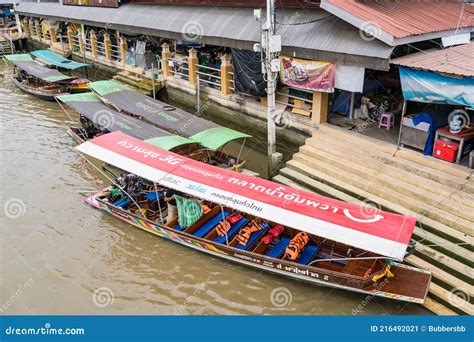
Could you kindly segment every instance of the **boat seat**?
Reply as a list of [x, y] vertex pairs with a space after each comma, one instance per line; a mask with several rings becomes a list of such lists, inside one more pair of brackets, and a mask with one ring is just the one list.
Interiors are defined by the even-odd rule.
[[[145, 196], [147, 200], [151, 201], [155, 201], [157, 198], [157, 193], [155, 192], [150, 192]], [[158, 195], [160, 199], [164, 196], [162, 192], [158, 192]]]
[[115, 206], [121, 207], [124, 208], [127, 206], [128, 202], [128, 198], [127, 197], [123, 197], [121, 198], [112, 204]]
[[[233, 235], [245, 224], [249, 221], [248, 220], [247, 218], [244, 218], [240, 220], [233, 225], [231, 227], [227, 233], [227, 236], [229, 241], [231, 240]], [[218, 243], [223, 244], [226, 242], [226, 238], [225, 235], [223, 236], [218, 236], [213, 240]]]
[[304, 250], [300, 257], [298, 258], [297, 262], [301, 264], [307, 265], [309, 263], [319, 250], [319, 246], [317, 245], [308, 245]]
[[245, 246], [238, 243], [236, 246], [237, 249], [243, 250], [247, 250], [252, 246], [254, 242], [258, 239], [264, 234], [268, 231], [268, 229], [264, 229], [253, 233], [252, 234], [247, 243]]
[[279, 258], [290, 241], [290, 239], [285, 237], [282, 237], [276, 245], [271, 248], [271, 249], [266, 255], [273, 258]]
[[[208, 234], [222, 219], [222, 214], [220, 211], [217, 215], [201, 226], [193, 235], [194, 235], [201, 238]], [[230, 213], [225, 211], [223, 216], [227, 217]]]
[[179, 231], [183, 231], [184, 230], [183, 226], [182, 228], [179, 224], [174, 228]]

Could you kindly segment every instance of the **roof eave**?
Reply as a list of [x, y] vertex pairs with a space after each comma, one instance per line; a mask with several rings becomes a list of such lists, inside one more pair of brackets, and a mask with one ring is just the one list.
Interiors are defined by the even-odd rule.
[[[472, 27], [440, 31], [416, 35], [412, 35], [404, 37], [398, 38], [383, 30], [378, 25], [374, 24], [380, 30], [375, 38], [393, 47], [408, 44], [445, 37], [456, 34], [468, 33], [472, 31]], [[369, 28], [371, 23], [351, 14], [332, 4], [327, 0], [321, 0], [321, 4], [320, 7], [361, 30], [367, 33], [367, 28]]]

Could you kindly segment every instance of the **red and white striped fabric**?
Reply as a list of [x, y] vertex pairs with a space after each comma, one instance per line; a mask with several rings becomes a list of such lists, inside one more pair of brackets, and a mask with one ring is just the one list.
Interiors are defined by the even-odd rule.
[[384, 212], [369, 206], [360, 206], [332, 199], [316, 194], [285, 186], [259, 178], [226, 170], [196, 161], [159, 148], [119, 132], [113, 132], [86, 142], [75, 148], [80, 152], [157, 183], [163, 186], [175, 189], [196, 197], [204, 199], [309, 233], [377, 253], [395, 259], [402, 260], [416, 222], [415, 218]]

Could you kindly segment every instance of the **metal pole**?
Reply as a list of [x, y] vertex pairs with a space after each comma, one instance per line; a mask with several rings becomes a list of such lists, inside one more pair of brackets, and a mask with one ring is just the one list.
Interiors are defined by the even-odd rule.
[[350, 101], [350, 106], [349, 119], [354, 119], [354, 113], [355, 97], [355, 93], [353, 92], [351, 92]]
[[155, 76], [154, 67], [154, 63], [151, 63], [152, 75], [152, 80], [153, 94], [153, 98], [156, 99], [155, 90]]
[[400, 148], [401, 137], [403, 124], [403, 120], [406, 113], [406, 110], [407, 102], [408, 101], [404, 100], [402, 110], [401, 120], [400, 125], [398, 137], [397, 144], [397, 150], [401, 149]]
[[275, 115], [275, 103], [276, 81], [277, 73], [272, 71], [271, 65], [274, 55], [271, 51], [274, 48], [269, 46], [274, 36], [274, 15], [275, 13], [274, 0], [267, 0], [266, 7], [266, 20], [264, 30], [264, 34], [265, 40], [262, 45], [265, 50], [265, 71], [267, 79], [267, 123], [268, 157], [268, 174], [270, 177], [273, 173], [273, 158], [276, 151], [276, 138]]
[[201, 110], [200, 95], [200, 77], [198, 73], [196, 76], [196, 106], [197, 112], [199, 115]]

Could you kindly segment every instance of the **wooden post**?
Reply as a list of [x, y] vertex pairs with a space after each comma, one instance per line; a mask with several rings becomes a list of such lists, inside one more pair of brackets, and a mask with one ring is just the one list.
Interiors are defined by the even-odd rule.
[[49, 39], [47, 39], [48, 26], [42, 22], [40, 25], [42, 33], [42, 36], [45, 42]]
[[81, 34], [78, 34], [78, 39], [80, 52], [85, 56], [85, 46], [83, 41], [82, 36]]
[[107, 60], [111, 61], [112, 59], [111, 46], [111, 42], [110, 35], [107, 33], [105, 33], [104, 36], [104, 44], [105, 56]]
[[22, 23], [24, 31], [25, 38], [31, 38], [31, 31], [30, 24], [28, 19], [24, 18]]
[[266, 108], [267, 108], [268, 102], [267, 96], [264, 96], [260, 98], [260, 106]]
[[96, 35], [94, 30], [91, 30], [90, 35], [91, 52], [94, 58], [97, 58], [98, 54], [97, 39]]
[[68, 25], [67, 28], [67, 34], [69, 47], [72, 51], [74, 47], [74, 34], [72, 29], [70, 25]]
[[221, 57], [221, 66], [220, 70], [221, 84], [221, 94], [225, 96], [230, 94], [233, 92], [230, 88], [232, 84], [231, 81], [233, 76], [229, 73], [232, 72], [232, 65], [230, 57], [226, 54]]
[[167, 43], [163, 43], [165, 44], [162, 44], [162, 65], [163, 75], [164, 77], [168, 77], [171, 76], [169, 65], [169, 61], [170, 53], [169, 45]]
[[32, 40], [33, 39], [34, 39], [35, 32], [34, 27], [34, 22], [31, 18], [28, 22], [29, 27]]
[[313, 94], [312, 113], [312, 119], [313, 123], [317, 125], [320, 124], [325, 123], [327, 122], [328, 104], [328, 93], [320, 92], [314, 92]]
[[39, 41], [41, 41], [41, 28], [38, 20], [35, 21], [35, 26], [36, 36]]
[[49, 32], [50, 30], [50, 35], [52, 45], [54, 43], [56, 43], [57, 39], [56, 29], [52, 27], [50, 27]]
[[127, 44], [126, 40], [124, 37], [120, 37], [120, 44], [121, 62], [124, 67], [126, 63], [126, 58]]
[[196, 85], [196, 79], [198, 68], [197, 64], [198, 64], [197, 50], [193, 48], [192, 47], [189, 51], [188, 62], [188, 70], [189, 82], [192, 86]]

